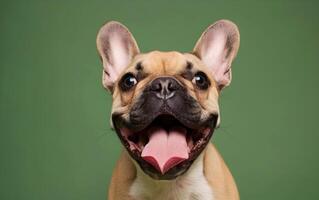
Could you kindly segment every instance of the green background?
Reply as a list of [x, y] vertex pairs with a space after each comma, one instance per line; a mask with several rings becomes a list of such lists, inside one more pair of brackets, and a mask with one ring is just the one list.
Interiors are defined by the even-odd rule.
[[233, 65], [233, 84], [222, 93], [221, 100], [222, 124], [213, 137], [214, 142], [228, 164], [237, 182], [242, 199], [319, 199], [319, 158], [318, 154], [319, 130], [318, 126], [319, 98], [319, 57], [318, 52], [319, 38], [319, 1], [284, 1], [280, 0], [248, 1], [142, 1], [138, 0], [122, 1], [50, 1], [22, 0], [20, 1], [1, 1], [0, 8], [0, 176], [0, 200], [72, 200], [101, 200], [106, 198], [106, 192], [112, 169], [121, 149], [119, 141], [109, 127], [109, 117], [111, 97], [101, 86], [101, 66], [95, 46], [95, 37], [100, 26], [107, 20], [118, 20], [128, 26], [144, 52], [156, 49], [165, 51], [169, 50], [190, 51], [203, 30], [211, 23], [222, 18], [231, 19], [238, 25], [241, 33], [241, 45], [238, 56]]

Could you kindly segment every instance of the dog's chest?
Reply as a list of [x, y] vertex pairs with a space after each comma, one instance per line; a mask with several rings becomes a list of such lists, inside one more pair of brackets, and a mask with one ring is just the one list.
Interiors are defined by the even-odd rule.
[[134, 199], [139, 200], [164, 200], [162, 199], [169, 200], [213, 200], [212, 193], [211, 189], [208, 186], [206, 180], [198, 180], [170, 183], [168, 184], [166, 183], [154, 185], [152, 184], [144, 184], [138, 181], [134, 183], [131, 189], [131, 195]]
[[172, 181], [155, 181], [151, 179], [144, 174], [139, 174], [133, 184], [130, 190], [130, 194], [134, 199], [139, 200], [195, 200], [213, 200], [213, 192], [206, 179], [203, 173], [203, 168], [202, 161], [200, 158], [200, 161], [193, 164], [191, 168], [183, 175], [177, 179]]

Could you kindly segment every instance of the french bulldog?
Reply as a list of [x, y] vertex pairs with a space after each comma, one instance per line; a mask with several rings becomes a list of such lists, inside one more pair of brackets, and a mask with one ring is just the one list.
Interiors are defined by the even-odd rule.
[[220, 111], [218, 101], [221, 91], [230, 84], [232, 78], [231, 65], [239, 48], [240, 38], [238, 28], [233, 22], [226, 20], [219, 20], [208, 27], [201, 36], [190, 53], [152, 51], [147, 53], [141, 53], [135, 40], [129, 30], [119, 22], [113, 21], [107, 23], [100, 28], [97, 37], [97, 47], [103, 66], [102, 84], [112, 95], [111, 125], [114, 129], [124, 148], [114, 170], [110, 184], [108, 196], [108, 200], [238, 200], [239, 196], [235, 182], [227, 166], [214, 146], [210, 141], [214, 131], [220, 125]]

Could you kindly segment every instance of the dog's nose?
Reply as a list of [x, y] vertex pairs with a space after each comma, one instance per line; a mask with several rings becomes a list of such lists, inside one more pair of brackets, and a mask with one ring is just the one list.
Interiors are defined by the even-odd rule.
[[175, 94], [176, 90], [179, 88], [179, 84], [177, 80], [175, 78], [169, 77], [161, 77], [154, 79], [151, 83], [151, 88], [150, 86], [151, 91], [155, 92], [156, 96], [161, 99], [167, 99], [172, 98]]

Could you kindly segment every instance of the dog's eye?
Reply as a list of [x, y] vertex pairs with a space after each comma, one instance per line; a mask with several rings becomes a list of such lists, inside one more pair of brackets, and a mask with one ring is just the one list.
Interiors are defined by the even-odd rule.
[[205, 73], [203, 72], [197, 72], [194, 77], [192, 81], [199, 89], [205, 90], [209, 87], [210, 83]]
[[126, 91], [130, 89], [137, 84], [137, 80], [133, 74], [132, 73], [129, 73], [125, 74], [122, 78], [120, 82], [120, 86], [123, 91]]

